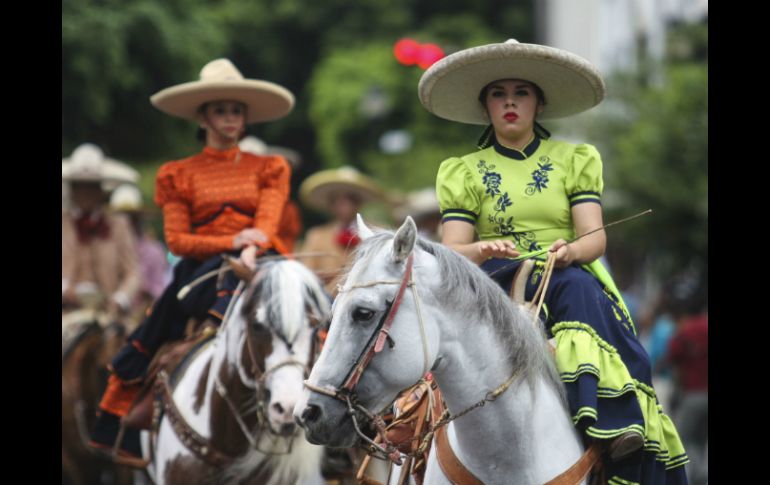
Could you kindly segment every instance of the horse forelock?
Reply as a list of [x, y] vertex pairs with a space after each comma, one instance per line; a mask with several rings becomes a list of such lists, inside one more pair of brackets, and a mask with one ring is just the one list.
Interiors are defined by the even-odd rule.
[[267, 326], [277, 333], [290, 345], [294, 342], [304, 326], [310, 325], [309, 318], [326, 319], [330, 312], [330, 304], [319, 279], [305, 266], [295, 261], [283, 260], [275, 262], [269, 262], [262, 266], [252, 282], [246, 296], [243, 312], [247, 322], [257, 322]]
[[[543, 375], [563, 398], [563, 387], [552, 358], [547, 351], [542, 330], [533, 323], [529, 314], [520, 310], [494, 281], [476, 265], [451, 249], [418, 236], [415, 249], [423, 251], [435, 259], [439, 267], [440, 277], [425, 275], [418, 285], [433, 284], [432, 293], [442, 307], [461, 312], [474, 312], [474, 321], [480, 324], [490, 325], [505, 348], [510, 349], [507, 353], [508, 363], [511, 369], [520, 369], [521, 374], [533, 385], [537, 376]], [[378, 231], [373, 235], [361, 242], [356, 250], [351, 268], [346, 275], [345, 284], [358, 277], [358, 268], [371, 268], [375, 266], [375, 257], [382, 252], [382, 247], [395, 236], [391, 231]], [[419, 265], [415, 265], [415, 272], [419, 272]]]

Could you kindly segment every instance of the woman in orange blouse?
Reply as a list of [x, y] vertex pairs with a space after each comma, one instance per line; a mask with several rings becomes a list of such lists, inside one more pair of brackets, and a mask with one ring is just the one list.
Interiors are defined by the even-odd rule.
[[[92, 445], [99, 448], [113, 448], [120, 424], [120, 417], [126, 414], [139, 389], [151, 359], [162, 344], [182, 338], [190, 317], [219, 325], [238, 281], [228, 272], [222, 281], [212, 277], [196, 287], [181, 301], [176, 297], [180, 289], [200, 276], [221, 266], [224, 252], [247, 259], [254, 251], [243, 251], [255, 245], [263, 250], [282, 248], [277, 236], [289, 189], [290, 169], [284, 157], [273, 155], [261, 156], [239, 150], [238, 141], [243, 137], [246, 124], [274, 120], [287, 115], [293, 107], [294, 96], [283, 87], [266, 81], [245, 79], [228, 59], [217, 59], [202, 68], [199, 80], [167, 88], [151, 97], [152, 104], [165, 113], [197, 122], [200, 126], [199, 137], [207, 143], [202, 152], [191, 157], [166, 163], [159, 169], [156, 180], [155, 201], [163, 210], [165, 239], [170, 250], [183, 259], [174, 267], [174, 279], [153, 306], [149, 315], [131, 335], [127, 343], [112, 361], [110, 381], [100, 405], [101, 414], [92, 434]], [[127, 428], [120, 448], [127, 463], [141, 455], [138, 438], [139, 430]]]

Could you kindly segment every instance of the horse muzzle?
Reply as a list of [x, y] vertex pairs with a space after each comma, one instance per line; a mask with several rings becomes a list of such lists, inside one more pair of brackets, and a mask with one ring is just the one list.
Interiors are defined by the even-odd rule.
[[294, 409], [294, 419], [305, 431], [305, 438], [312, 444], [334, 447], [353, 447], [357, 440], [357, 435], [346, 406], [343, 402], [328, 396], [311, 394], [305, 402], [300, 401]]

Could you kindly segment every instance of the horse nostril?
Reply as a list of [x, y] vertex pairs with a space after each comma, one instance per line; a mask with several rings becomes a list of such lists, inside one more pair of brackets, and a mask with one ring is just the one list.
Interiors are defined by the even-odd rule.
[[281, 434], [286, 435], [292, 435], [295, 429], [295, 424], [293, 423], [286, 423], [281, 426]]
[[321, 410], [319, 406], [315, 405], [308, 405], [302, 413], [301, 417], [304, 422], [313, 422], [319, 419], [321, 415]]
[[279, 403], [275, 403], [274, 405], [273, 403], [273, 410], [280, 415], [282, 415], [284, 414], [284, 410], [283, 406]]

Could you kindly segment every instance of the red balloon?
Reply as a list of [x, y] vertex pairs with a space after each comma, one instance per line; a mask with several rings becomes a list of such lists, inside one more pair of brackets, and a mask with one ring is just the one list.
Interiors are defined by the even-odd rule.
[[394, 54], [398, 62], [404, 65], [415, 65], [420, 59], [421, 47], [419, 43], [411, 39], [406, 38], [398, 41], [394, 47]]
[[421, 69], [428, 69], [433, 64], [445, 56], [443, 51], [437, 44], [428, 43], [420, 46], [420, 49], [417, 63]]

